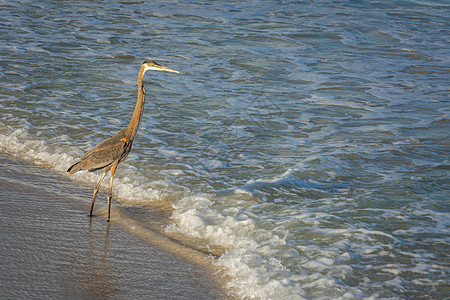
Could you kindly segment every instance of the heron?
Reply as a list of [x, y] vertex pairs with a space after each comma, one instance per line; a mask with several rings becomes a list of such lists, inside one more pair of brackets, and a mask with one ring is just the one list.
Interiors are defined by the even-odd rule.
[[137, 132], [141, 119], [145, 101], [145, 90], [143, 84], [143, 78], [146, 71], [151, 70], [179, 73], [178, 71], [161, 65], [151, 60], [145, 60], [141, 66], [138, 75], [138, 93], [136, 105], [130, 122], [127, 127], [123, 129], [119, 132], [101, 142], [90, 150], [77, 162], [69, 167], [67, 172], [71, 175], [80, 170], [87, 170], [91, 172], [99, 170], [105, 171], [94, 189], [93, 197], [89, 215], [91, 218], [93, 215], [93, 209], [98, 191], [103, 180], [109, 171], [111, 171], [110, 176], [109, 190], [107, 198], [108, 204], [108, 209], [107, 222], [110, 222], [110, 216], [112, 192], [113, 180], [118, 164], [125, 160], [131, 150], [133, 140]]

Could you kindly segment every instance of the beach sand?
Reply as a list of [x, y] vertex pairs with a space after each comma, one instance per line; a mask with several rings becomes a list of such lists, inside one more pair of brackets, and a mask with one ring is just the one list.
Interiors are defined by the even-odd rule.
[[[118, 221], [107, 223], [103, 217], [88, 218], [88, 212], [92, 189], [88, 187], [74, 182], [63, 176], [29, 162], [18, 160], [8, 155], [0, 153], [0, 289], [1, 299], [99, 299], [103, 298], [120, 299], [223, 299], [227, 297], [217, 269], [212, 266], [207, 256], [194, 250], [180, 247], [156, 233], [133, 234]], [[158, 243], [151, 243], [154, 238]]]

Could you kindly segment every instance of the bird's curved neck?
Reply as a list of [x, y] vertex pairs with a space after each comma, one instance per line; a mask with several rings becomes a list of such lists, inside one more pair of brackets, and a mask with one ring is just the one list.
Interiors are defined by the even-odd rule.
[[145, 100], [145, 92], [143, 84], [143, 79], [145, 71], [145, 67], [143, 66], [142, 65], [138, 75], [138, 93], [137, 100], [134, 112], [130, 122], [128, 126], [127, 127], [127, 135], [129, 135], [130, 139], [133, 139], [138, 129], [138, 128], [141, 118], [144, 106]]

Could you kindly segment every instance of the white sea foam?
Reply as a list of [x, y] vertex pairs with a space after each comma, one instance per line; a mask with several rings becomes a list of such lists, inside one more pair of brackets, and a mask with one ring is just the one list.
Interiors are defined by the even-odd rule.
[[[9, 130], [11, 133], [0, 133], [0, 139], [2, 142], [0, 145], [0, 151], [7, 153], [22, 159], [28, 160], [51, 169], [61, 174], [67, 174], [66, 171], [70, 165], [74, 163], [80, 156], [76, 157], [66, 154], [74, 151], [63, 151], [51, 148], [49, 144], [41, 140], [34, 139], [29, 135], [25, 129], [20, 129], [16, 130]], [[160, 199], [161, 192], [157, 190], [147, 187], [141, 187], [139, 183], [146, 182], [141, 178], [136, 178], [132, 179], [125, 177], [118, 176], [114, 180], [114, 191], [115, 195], [121, 202], [136, 203], [144, 203], [150, 201], [156, 201]], [[74, 179], [80, 182], [94, 184], [100, 179], [100, 173], [78, 172], [70, 176]], [[103, 188], [107, 188], [109, 181], [105, 180], [102, 185]]]
[[[214, 204], [206, 195], [185, 197], [174, 204], [175, 210], [172, 217], [176, 222], [166, 230], [181, 232], [189, 236], [206, 238], [213, 243], [228, 248], [227, 252], [216, 263], [225, 268], [226, 274], [230, 276], [231, 280], [228, 284], [229, 288], [243, 298], [248, 299], [273, 299], [277, 297], [281, 299], [303, 299], [304, 292], [293, 276], [290, 280], [289, 272], [276, 257], [269, 257], [277, 252], [276, 248], [286, 245], [286, 241], [266, 231], [256, 228], [255, 222], [244, 213], [236, 208], [224, 211], [230, 215], [223, 215], [221, 211], [211, 208]], [[262, 234], [266, 236], [264, 244], [259, 244], [252, 236]]]
[[63, 152], [59, 153], [55, 153], [49, 148], [48, 144], [41, 140], [33, 139], [28, 135], [25, 129], [10, 130], [9, 130], [10, 133], [0, 133], [0, 139], [3, 143], [0, 143], [0, 151], [8, 153], [17, 157], [35, 162], [36, 164], [45, 165], [55, 170], [60, 172], [67, 169], [67, 168], [74, 159], [69, 155]]

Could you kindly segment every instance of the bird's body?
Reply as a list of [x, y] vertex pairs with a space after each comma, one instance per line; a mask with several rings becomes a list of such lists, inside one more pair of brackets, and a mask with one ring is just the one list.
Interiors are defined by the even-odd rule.
[[179, 72], [162, 66], [152, 61], [145, 61], [141, 66], [138, 76], [138, 95], [135, 110], [128, 126], [116, 134], [99, 143], [85, 154], [78, 162], [69, 167], [67, 171], [70, 175], [80, 170], [87, 170], [90, 172], [103, 169], [104, 173], [94, 190], [93, 198], [89, 215], [92, 216], [96, 196], [101, 183], [108, 172], [111, 170], [111, 176], [108, 197], [108, 222], [110, 219], [110, 215], [112, 188], [113, 177], [118, 164], [125, 160], [131, 150], [132, 144], [138, 128], [144, 107], [145, 99], [145, 91], [143, 85], [143, 79], [144, 75], [147, 70], [154, 70], [172, 72]]
[[87, 170], [91, 172], [99, 170], [109, 170], [112, 166], [117, 165], [125, 159], [130, 151], [133, 140], [128, 137], [124, 129], [118, 133], [106, 139], [87, 152], [79, 161], [68, 169], [70, 175], [80, 170]]

